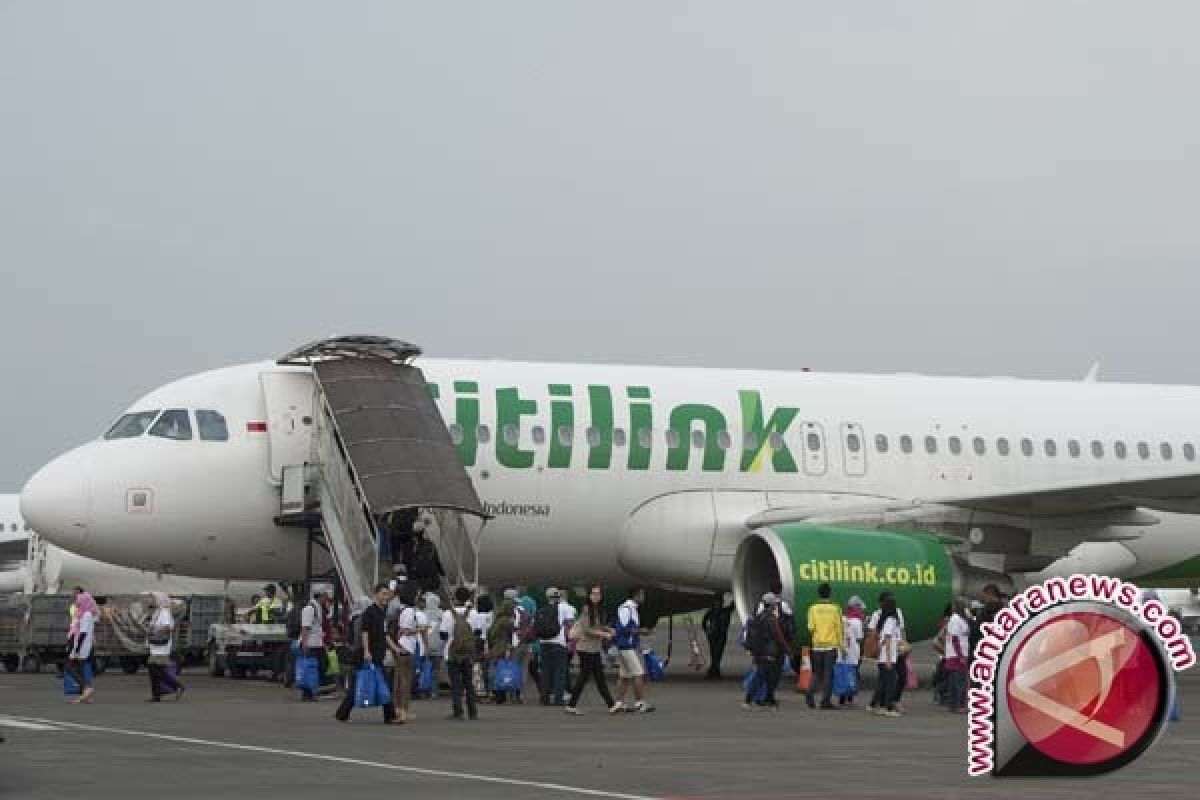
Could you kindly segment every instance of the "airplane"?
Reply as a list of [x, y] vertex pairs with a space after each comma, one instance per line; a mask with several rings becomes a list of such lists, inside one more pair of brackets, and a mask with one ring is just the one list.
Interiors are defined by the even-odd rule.
[[266, 581], [230, 581], [158, 573], [100, 562], [68, 551], [42, 539], [21, 516], [18, 493], [0, 494], [0, 595], [66, 592], [80, 584], [96, 595], [139, 594], [152, 591], [164, 591], [173, 595], [224, 595], [245, 606], [253, 594], [261, 590]]
[[[857, 593], [871, 603], [882, 589], [895, 590], [913, 639], [931, 637], [948, 600], [992, 582], [1006, 589], [1053, 574], [1093, 571], [1163, 587], [1196, 585], [1200, 569], [1200, 472], [1196, 418], [1200, 389], [1181, 386], [980, 378], [428, 359], [414, 346], [412, 364], [421, 370], [458, 460], [490, 516], [479, 544], [480, 582], [487, 585], [647, 584], [700, 607], [719, 607], [730, 590], [744, 616], [774, 580], [799, 608], [827, 580], [842, 599]], [[149, 392], [130, 406], [101, 437], [55, 458], [30, 479], [20, 496], [22, 513], [51, 542], [90, 557], [141, 568], [227, 579], [266, 575], [304, 576], [305, 537], [279, 523], [283, 464], [310, 460], [319, 409], [313, 367], [282, 358], [192, 374]], [[331, 559], [319, 550], [314, 567], [328, 570]]]

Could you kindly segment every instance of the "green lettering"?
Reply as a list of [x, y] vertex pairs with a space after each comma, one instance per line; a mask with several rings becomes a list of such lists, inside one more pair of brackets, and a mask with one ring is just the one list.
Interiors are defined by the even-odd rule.
[[[571, 399], [572, 389], [570, 385], [562, 384], [553, 384], [548, 387], [551, 398], [551, 442], [547, 464], [549, 468], [569, 468], [573, 448], [574, 426], [574, 406]], [[554, 397], [563, 397], [568, 399], [555, 401]]]
[[[765, 423], [760, 392], [753, 390], [739, 390], [744, 433], [753, 437], [753, 447], [743, 447], [740, 468], [742, 472], [756, 472], [761, 471], [766, 449], [770, 448], [772, 465], [775, 471], [781, 473], [797, 473], [797, 466], [783, 438], [784, 434], [798, 414], [798, 409], [783, 407], [776, 409]], [[772, 447], [770, 443], [772, 438], [782, 445], [779, 450]]]
[[611, 388], [600, 385], [589, 385], [588, 390], [590, 407], [591, 425], [599, 434], [599, 441], [589, 447], [588, 469], [610, 469], [611, 463], [613, 440], [613, 406]]
[[478, 393], [478, 383], [471, 381], [454, 381], [454, 389], [457, 394], [455, 410], [455, 422], [461, 430], [461, 439], [458, 445], [458, 454], [460, 462], [466, 467], [475, 466], [477, 453], [477, 431], [480, 415], [478, 398], [462, 396], [466, 394]]
[[[531, 450], [524, 450], [519, 447], [519, 435], [521, 427], [521, 417], [537, 414], [537, 405], [534, 400], [521, 398], [517, 388], [496, 389], [497, 415], [496, 448], [497, 462], [502, 466], [519, 469], [528, 469], [533, 465], [535, 453]], [[511, 440], [514, 430], [518, 437], [515, 441]]]
[[714, 407], [702, 404], [683, 404], [672, 410], [670, 417], [670, 428], [677, 433], [679, 440], [674, 447], [668, 449], [667, 470], [687, 470], [692, 447], [691, 436], [693, 423], [701, 423], [704, 427], [704, 453], [702, 468], [706, 471], [720, 471], [724, 468], [725, 451], [721, 449], [717, 440], [719, 432], [726, 430], [726, 422], [722, 413]]
[[[631, 401], [629, 406], [630, 428], [628, 442], [629, 452], [627, 466], [629, 470], [647, 470], [650, 464], [652, 449], [652, 406], [650, 402], [650, 391], [648, 387], [631, 387], [627, 387], [627, 395]], [[643, 400], [647, 402], [631, 402], [634, 400]]]

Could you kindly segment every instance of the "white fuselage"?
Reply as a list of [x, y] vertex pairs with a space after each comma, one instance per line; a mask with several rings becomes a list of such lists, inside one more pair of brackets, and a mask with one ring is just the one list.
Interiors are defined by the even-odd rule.
[[[458, 442], [468, 474], [493, 518], [485, 530], [481, 560], [484, 582], [618, 581], [634, 579], [721, 590], [729, 587], [733, 556], [748, 516], [774, 506], [839, 506], [866, 498], [943, 498], [1091, 482], [1117, 482], [1198, 472], [1200, 390], [1188, 387], [1035, 381], [420, 359], [418, 365], [436, 390], [439, 409]], [[309, 369], [264, 362], [198, 374], [154, 390], [129, 408], [130, 412], [182, 409], [219, 411], [229, 430], [226, 441], [177, 440], [152, 435], [93, 441], [50, 463], [30, 481], [21, 500], [28, 516], [53, 542], [91, 557], [141, 568], [222, 578], [302, 576], [305, 562], [304, 533], [279, 526], [279, 466], [305, 460], [315, 391]], [[1157, 513], [1171, 533], [1096, 546], [1103, 563], [1130, 577], [1152, 573], [1200, 555], [1200, 527], [1191, 515]]]

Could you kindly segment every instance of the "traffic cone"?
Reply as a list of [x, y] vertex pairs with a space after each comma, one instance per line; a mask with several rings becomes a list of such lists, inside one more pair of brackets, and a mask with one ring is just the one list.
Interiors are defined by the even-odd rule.
[[811, 686], [812, 674], [810, 652], [809, 647], [802, 647], [799, 668], [797, 671], [796, 688], [796, 692], [807, 692]]

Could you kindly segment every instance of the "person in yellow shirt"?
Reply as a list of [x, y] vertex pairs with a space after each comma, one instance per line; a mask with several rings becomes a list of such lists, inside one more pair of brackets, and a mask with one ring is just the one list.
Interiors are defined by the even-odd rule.
[[834, 665], [842, 645], [843, 633], [843, 621], [840, 606], [832, 601], [830, 584], [826, 582], [818, 586], [818, 600], [807, 609], [807, 624], [811, 639], [812, 678], [806, 697], [808, 708], [815, 708], [815, 696], [820, 686], [822, 710], [836, 709], [831, 700], [832, 694]]

